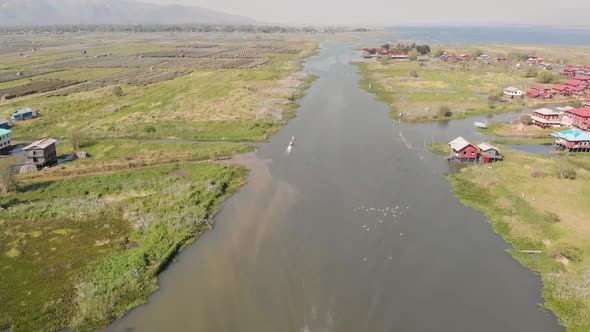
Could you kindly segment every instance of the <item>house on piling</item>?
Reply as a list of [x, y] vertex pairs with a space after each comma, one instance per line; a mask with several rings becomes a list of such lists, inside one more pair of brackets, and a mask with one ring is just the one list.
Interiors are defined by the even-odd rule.
[[57, 164], [57, 160], [56, 145], [57, 140], [50, 138], [47, 138], [34, 142], [27, 146], [23, 148], [24, 154], [26, 158], [28, 163], [36, 166], [38, 170]]
[[552, 89], [551, 93], [557, 96], [567, 96], [571, 95], [571, 91], [567, 85], [561, 84], [557, 84], [553, 86]]
[[0, 151], [5, 149], [9, 147], [11, 144], [11, 130], [5, 129], [0, 129]]
[[449, 159], [462, 161], [469, 162], [477, 162], [479, 153], [478, 148], [463, 138], [464, 137], [459, 136], [454, 140], [449, 143]]
[[25, 109], [20, 109], [11, 114], [11, 119], [17, 121], [29, 119], [34, 117], [35, 116], [35, 112], [30, 108], [23, 108]]
[[503, 157], [501, 153], [500, 149], [488, 143], [482, 143], [477, 146], [479, 148], [481, 157], [480, 158], [482, 163], [487, 163], [492, 162], [499, 161], [503, 160]]
[[590, 129], [590, 107], [583, 107], [577, 108], [567, 110], [564, 114], [562, 122], [567, 125], [575, 127], [584, 130]]
[[511, 99], [517, 98], [521, 98], [523, 95], [523, 91], [517, 88], [513, 87], [506, 87], [508, 88], [504, 88], [503, 91], [504, 95], [510, 98]]
[[8, 129], [10, 128], [10, 124], [9, 120], [8, 120], [5, 118], [0, 118], [0, 129]]
[[554, 143], [554, 147], [559, 150], [562, 150], [572, 152], [590, 152], [590, 133], [581, 131], [576, 129], [569, 129], [564, 131], [551, 134], [555, 139]]
[[542, 128], [546, 128], [557, 127], [561, 125], [561, 121], [559, 119], [560, 113], [551, 109], [545, 108], [534, 110], [531, 116], [532, 123], [537, 126]]
[[543, 85], [541, 84], [536, 84], [532, 86], [531, 86], [529, 90], [527, 92], [527, 96], [531, 98], [540, 99], [547, 99], [551, 98], [551, 90]]

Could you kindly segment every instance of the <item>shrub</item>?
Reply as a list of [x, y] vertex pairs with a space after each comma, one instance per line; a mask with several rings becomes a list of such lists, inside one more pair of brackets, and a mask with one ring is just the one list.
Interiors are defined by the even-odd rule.
[[0, 193], [5, 193], [10, 192], [16, 190], [17, 186], [17, 182], [13, 172], [12, 171], [12, 163], [10, 159], [2, 159], [0, 162]]
[[535, 178], [540, 178], [548, 176], [546, 175], [548, 174], [544, 171], [532, 168], [529, 171], [531, 176]]
[[149, 127], [146, 127], [145, 131], [148, 133], [152, 134], [156, 132], [157, 131], [155, 127], [151, 126], [147, 126]]
[[552, 73], [547, 71], [545, 71], [539, 74], [537, 79], [539, 83], [547, 84], [552, 83], [553, 83], [554, 79], [554, 77]]
[[453, 115], [453, 114], [449, 107], [447, 106], [441, 106], [438, 111], [438, 115], [441, 117], [449, 117]]
[[556, 213], [548, 211], [546, 211], [544, 217], [545, 221], [551, 223], [557, 223], [561, 221], [559, 215], [556, 214]]
[[524, 115], [519, 118], [521, 119], [519, 119], [522, 124], [526, 126], [532, 124], [532, 119], [530, 115]]
[[113, 88], [113, 92], [112, 92], [114, 96], [118, 97], [122, 97], [124, 94], [122, 88], [120, 86], [116, 86]]
[[418, 73], [415, 71], [411, 71], [409, 74], [409, 76], [414, 78], [418, 78]]
[[583, 258], [583, 253], [581, 249], [573, 245], [565, 243], [563, 243], [558, 245], [557, 250], [559, 254], [569, 259], [570, 261], [575, 262], [581, 262]]
[[529, 67], [525, 72], [525, 76], [526, 78], [530, 78], [537, 77], [538, 75], [538, 70], [534, 67]]
[[561, 179], [566, 179], [575, 180], [577, 176], [576, 172], [575, 167], [568, 158], [563, 158], [559, 160], [557, 167], [557, 177]]

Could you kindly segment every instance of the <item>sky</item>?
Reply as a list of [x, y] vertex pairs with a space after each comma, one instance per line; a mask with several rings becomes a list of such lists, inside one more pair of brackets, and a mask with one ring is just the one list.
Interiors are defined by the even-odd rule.
[[248, 0], [140, 0], [146, 2], [165, 4], [178, 4], [191, 5], [249, 17], [264, 23], [289, 24], [299, 24], [400, 25], [424, 24], [429, 25], [487, 25], [514, 24], [556, 26], [590, 26], [588, 15], [590, 11], [590, 0], [499, 0], [486, 1], [478, 0]]

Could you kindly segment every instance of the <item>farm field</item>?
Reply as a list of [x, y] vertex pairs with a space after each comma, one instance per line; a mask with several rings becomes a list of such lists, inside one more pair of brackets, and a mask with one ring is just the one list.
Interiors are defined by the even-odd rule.
[[[18, 39], [11, 35], [0, 36], [0, 118], [7, 118], [16, 110], [29, 107], [38, 113], [34, 119], [14, 122], [11, 128], [13, 143], [20, 146], [45, 137], [57, 138], [58, 159], [82, 151], [91, 156], [63, 163], [40, 171], [14, 175], [16, 186], [6, 193], [0, 185], [0, 283], [0, 327], [20, 331], [57, 330], [67, 327], [86, 330], [104, 326], [130, 309], [146, 301], [147, 296], [157, 289], [157, 276], [182, 248], [212, 227], [212, 220], [222, 201], [244, 183], [248, 171], [244, 167], [217, 163], [215, 159], [253, 151], [253, 142], [264, 141], [295, 115], [296, 101], [314, 78], [300, 72], [304, 60], [315, 53], [317, 40], [301, 36], [272, 36], [261, 39], [245, 34], [231, 36], [196, 34], [173, 36], [166, 34], [76, 34], [34, 36]], [[2, 155], [0, 165], [3, 172], [22, 160]]]
[[269, 40], [265, 41], [229, 39], [214, 43], [208, 40], [190, 40], [185, 36], [177, 40], [164, 38], [143, 43], [116, 38], [84, 40], [84, 45], [73, 38], [71, 45], [44, 48], [35, 43], [39, 48], [35, 51], [20, 50], [0, 55], [0, 97], [5, 101], [0, 104], [0, 117], [6, 117], [18, 108], [31, 107], [41, 115], [36, 120], [16, 124], [12, 138], [30, 140], [45, 136], [64, 139], [68, 130], [79, 129], [87, 138], [168, 138], [202, 140], [256, 141], [264, 140], [292, 116], [296, 105], [294, 101], [312, 78], [300, 73], [301, 60], [312, 54], [316, 46], [314, 41], [297, 41]]
[[[541, 107], [549, 101], [532, 100], [527, 98], [509, 99], [502, 95], [503, 88], [512, 86], [524, 91], [537, 81], [537, 77], [527, 77], [527, 68], [519, 69], [515, 67], [518, 61], [504, 62], [494, 61], [498, 57], [507, 57], [516, 54], [537, 54], [544, 57], [546, 62], [552, 63], [555, 68], [551, 71], [553, 83], [564, 82], [568, 78], [556, 75], [563, 63], [589, 61], [587, 48], [577, 47], [561, 47], [551, 48], [547, 47], [508, 45], [462, 46], [432, 45], [432, 52], [443, 49], [451, 54], [472, 54], [476, 52], [488, 54], [494, 60], [490, 65], [476, 60], [461, 63], [438, 61], [414, 62], [405, 62], [369, 60], [355, 63], [360, 69], [363, 79], [360, 86], [376, 95], [378, 99], [390, 105], [392, 117], [413, 121], [423, 121], [462, 118], [472, 115], [479, 114], [509, 112], [528, 108]], [[572, 102], [575, 98], [555, 98], [549, 102], [565, 104]], [[535, 75], [540, 75], [545, 70], [537, 69]]]

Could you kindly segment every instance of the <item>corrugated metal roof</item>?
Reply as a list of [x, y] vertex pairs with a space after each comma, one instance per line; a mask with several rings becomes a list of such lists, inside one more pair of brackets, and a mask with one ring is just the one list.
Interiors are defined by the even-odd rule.
[[571, 142], [582, 141], [590, 141], [590, 133], [585, 132], [575, 129], [571, 129], [560, 132], [551, 134], [554, 137], [564, 139]]
[[30, 108], [23, 108], [25, 109], [20, 109], [13, 113], [14, 114], [22, 114], [31, 113], [34, 111]]
[[462, 150], [463, 149], [469, 145], [472, 145], [468, 141], [463, 138], [463, 137], [459, 136], [454, 140], [449, 143], [449, 145], [453, 150], [458, 151]]
[[534, 113], [538, 113], [544, 115], [559, 115], [559, 112], [546, 108], [542, 108], [533, 111]]
[[5, 134], [10, 134], [11, 132], [11, 130], [5, 129], [0, 128], [0, 136], [7, 135]]
[[498, 148], [490, 144], [486, 143], [482, 143], [477, 146], [480, 150], [484, 151], [495, 150], [499, 152], [501, 152], [502, 151]]
[[57, 142], [58, 141], [52, 138], [46, 138], [32, 143], [24, 148], [22, 149], [25, 150], [36, 148], [40, 148], [43, 149]]
[[9, 122], [6, 118], [0, 118], [0, 124], [5, 124]]

